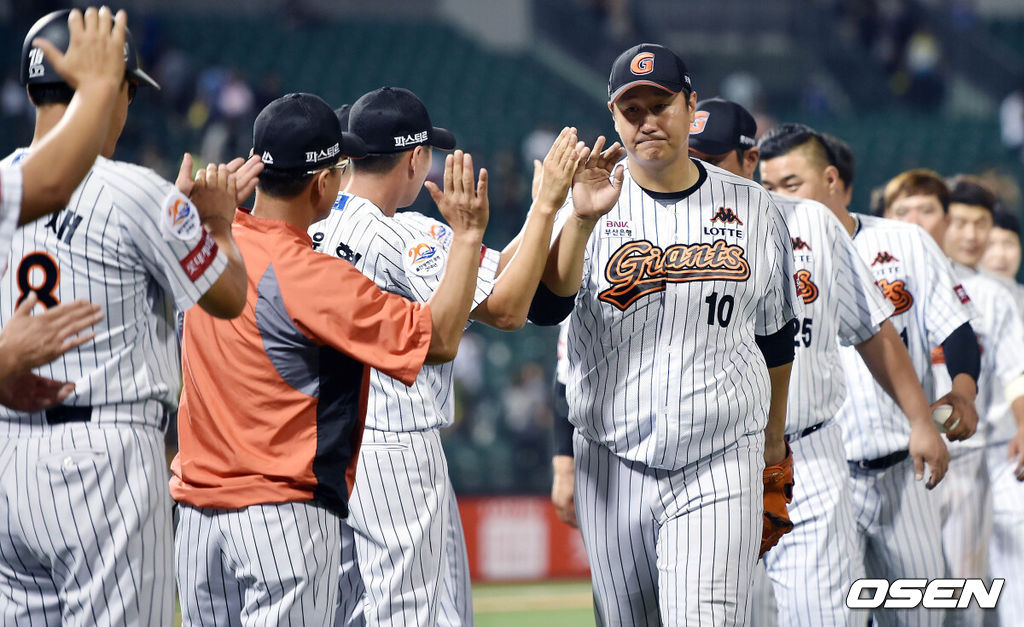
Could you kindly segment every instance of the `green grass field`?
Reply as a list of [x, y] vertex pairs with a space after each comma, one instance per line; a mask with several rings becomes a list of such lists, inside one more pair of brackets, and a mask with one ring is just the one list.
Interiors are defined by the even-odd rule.
[[476, 584], [473, 589], [475, 618], [478, 627], [543, 626], [560, 627], [591, 627], [595, 625], [592, 606], [590, 581], [575, 581], [501, 585], [491, 584]]
[[[476, 626], [483, 627], [541, 626], [548, 627], [593, 627], [595, 623], [593, 616], [590, 581], [570, 581], [521, 584], [476, 584], [473, 589]], [[176, 612], [174, 626], [179, 626], [181, 622], [180, 613]]]

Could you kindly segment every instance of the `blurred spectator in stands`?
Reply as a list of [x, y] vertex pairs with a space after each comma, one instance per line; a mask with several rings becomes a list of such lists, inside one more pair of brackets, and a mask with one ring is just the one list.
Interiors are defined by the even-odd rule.
[[161, 86], [161, 99], [179, 116], [185, 115], [194, 96], [195, 86], [194, 73], [187, 55], [181, 50], [172, 46], [165, 47], [153, 67], [155, 76]]
[[[542, 161], [553, 144], [558, 134], [551, 122], [542, 122], [535, 127], [523, 140], [521, 148], [522, 163], [524, 170], [532, 173], [534, 161]], [[584, 137], [581, 133], [580, 137]]]
[[896, 75], [897, 94], [904, 90], [907, 101], [914, 106], [926, 110], [933, 111], [940, 108], [945, 98], [946, 85], [941, 66], [941, 47], [938, 38], [927, 29], [917, 29], [907, 43], [904, 58], [904, 69]]
[[465, 425], [464, 418], [468, 417], [469, 421], [473, 420], [484, 389], [484, 374], [483, 349], [480, 337], [474, 332], [467, 330], [461, 340], [458, 353], [453, 363], [454, 392], [456, 405], [454, 429], [462, 430]]
[[530, 362], [523, 365], [514, 384], [506, 388], [502, 401], [505, 417], [505, 424], [512, 437], [512, 442], [516, 451], [514, 458], [516, 466], [522, 470], [544, 468], [546, 460], [550, 461], [550, 433], [553, 417], [550, 401], [550, 376], [546, 375], [543, 367], [536, 363]]
[[1004, 97], [1000, 107], [1000, 122], [1002, 142], [1006, 148], [1013, 152], [1020, 161], [1024, 163], [1024, 84]]

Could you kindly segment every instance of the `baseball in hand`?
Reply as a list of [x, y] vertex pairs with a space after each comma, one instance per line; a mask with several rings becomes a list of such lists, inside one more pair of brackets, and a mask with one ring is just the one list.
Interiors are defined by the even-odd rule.
[[[940, 432], [945, 433], [949, 430], [945, 425], [946, 420], [951, 416], [953, 408], [952, 405], [946, 404], [942, 404], [935, 408], [932, 413], [933, 419]], [[959, 419], [953, 424], [953, 428], [959, 423]]]

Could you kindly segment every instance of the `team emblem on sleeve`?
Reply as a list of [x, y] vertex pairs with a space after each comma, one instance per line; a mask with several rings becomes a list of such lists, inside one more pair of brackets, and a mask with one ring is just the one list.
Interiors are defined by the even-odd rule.
[[811, 278], [811, 273], [805, 269], [801, 269], [795, 273], [794, 277], [797, 293], [803, 300], [806, 305], [812, 303], [817, 299], [819, 292], [818, 288]]
[[452, 229], [441, 223], [436, 223], [430, 226], [428, 234], [435, 240], [445, 247], [450, 246], [453, 238], [453, 233]]
[[423, 240], [413, 242], [408, 248], [404, 260], [404, 266], [407, 272], [419, 276], [431, 276], [436, 274], [443, 268], [445, 261], [445, 252], [436, 241], [430, 242]]
[[893, 315], [901, 314], [909, 310], [914, 303], [914, 299], [911, 293], [907, 289], [904, 281], [900, 280], [890, 282], [884, 279], [880, 279], [876, 283], [882, 290], [884, 294], [891, 302], [895, 308]]
[[188, 199], [178, 193], [171, 193], [164, 202], [164, 223], [171, 234], [178, 239], [185, 241], [194, 241], [202, 228], [198, 212]]
[[750, 277], [750, 269], [741, 246], [728, 244], [723, 240], [717, 240], [713, 243], [685, 244], [675, 244], [663, 250], [649, 241], [643, 240], [625, 243], [612, 254], [605, 268], [605, 277], [612, 285], [598, 295], [599, 299], [624, 311], [638, 299], [646, 295], [663, 291], [668, 283], [679, 283], [714, 280], [743, 281]]

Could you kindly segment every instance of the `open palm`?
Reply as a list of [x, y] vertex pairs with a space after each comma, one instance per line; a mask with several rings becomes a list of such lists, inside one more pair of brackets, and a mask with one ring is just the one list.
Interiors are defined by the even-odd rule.
[[581, 150], [580, 164], [573, 179], [572, 192], [574, 211], [577, 216], [584, 219], [595, 220], [610, 211], [617, 201], [623, 185], [623, 167], [614, 165], [622, 158], [625, 150], [616, 142], [602, 152], [606, 138], [600, 136], [592, 149], [584, 146]]

